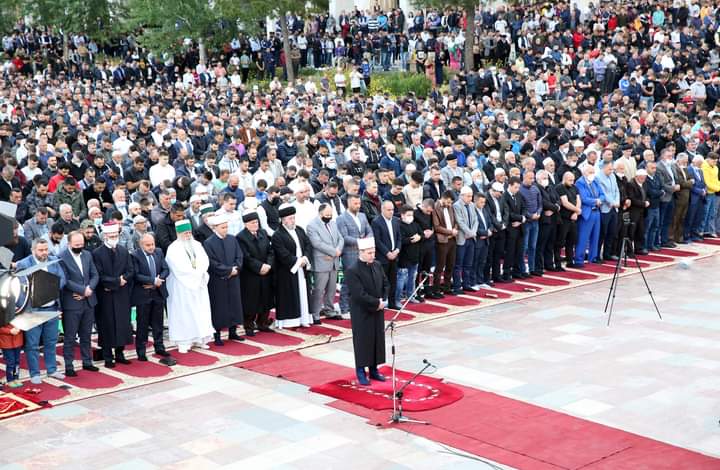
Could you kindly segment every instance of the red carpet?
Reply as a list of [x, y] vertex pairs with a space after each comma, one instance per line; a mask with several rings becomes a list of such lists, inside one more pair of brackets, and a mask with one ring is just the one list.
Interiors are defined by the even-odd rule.
[[[216, 357], [208, 354], [204, 354], [195, 350], [191, 350], [186, 353], [182, 354], [176, 351], [172, 352], [172, 357], [176, 360], [178, 365], [193, 367], [204, 367], [212, 365], [220, 359]], [[154, 357], [160, 358], [161, 357], [155, 354]]]
[[406, 310], [419, 313], [432, 314], [440, 313], [444, 313], [448, 311], [448, 309], [435, 303], [443, 303], [445, 299], [427, 299], [434, 303], [432, 304], [427, 302], [419, 304], [408, 304]]
[[694, 257], [699, 255], [699, 253], [692, 251], [684, 250], [680, 249], [662, 248], [660, 252], [661, 255], [671, 256], [678, 257]]
[[[308, 328], [293, 328], [292, 330], [303, 334], [310, 335], [328, 335], [333, 337], [338, 336], [343, 333], [337, 329], [324, 327], [320, 325], [312, 325]], [[323, 320], [323, 323], [327, 322], [327, 320]]]
[[663, 256], [655, 254], [650, 254], [646, 255], [637, 255], [637, 258], [642, 261], [655, 262], [673, 262], [674, 258], [667, 256]]
[[262, 351], [262, 348], [233, 340], [224, 340], [224, 346], [216, 346], [212, 341], [209, 345], [211, 351], [232, 356], [238, 356], [253, 355]]
[[[258, 331], [255, 336], [249, 339], [249, 341], [256, 342], [272, 346], [291, 346], [301, 344], [303, 339], [281, 333], [279, 332], [282, 330], [275, 330], [275, 333], [262, 332]], [[303, 332], [302, 328], [298, 331]]]
[[503, 290], [505, 291], [523, 293], [538, 292], [542, 290], [542, 287], [535, 285], [525, 284], [514, 281], [510, 283], [496, 283], [493, 289], [496, 290]]
[[234, 366], [275, 377], [281, 377], [292, 382], [307, 385], [315, 383], [325, 383], [348, 374], [349, 368], [324, 361], [313, 359], [303, 355], [296, 351], [275, 354], [270, 356], [247, 361]]
[[[636, 262], [634, 258], [628, 256], [627, 261], [627, 265], [626, 267], [624, 259], [621, 264], [621, 268], [628, 268], [635, 269], [639, 266], [639, 267], [644, 269], [650, 267], [651, 265], [650, 263], [639, 261]], [[616, 261], [604, 261], [603, 265], [610, 266], [614, 269], [617, 263]]]
[[[615, 266], [610, 266], [602, 264], [589, 263], [585, 263], [582, 271], [601, 274], [613, 274], [615, 271]], [[625, 272], [622, 267], [620, 272]]]
[[703, 240], [699, 241], [699, 243], [700, 243], [711, 245], [720, 245], [720, 239], [714, 238], [706, 238]]
[[0, 420], [16, 416], [41, 409], [51, 407], [51, 405], [45, 401], [40, 401], [35, 394], [26, 394], [16, 391], [11, 391], [9, 392], [0, 392]]
[[143, 362], [135, 360], [131, 360], [131, 364], [127, 365], [117, 363], [114, 370], [129, 376], [142, 378], [155, 377], [161, 377], [173, 371], [170, 367], [149, 361]]
[[545, 275], [554, 277], [581, 281], [588, 280], [593, 280], [598, 278], [598, 276], [594, 274], [572, 270], [568, 270], [564, 271], [554, 272], [549, 272]]
[[95, 389], [112, 388], [124, 383], [121, 379], [106, 374], [102, 372], [91, 372], [76, 369], [77, 375], [76, 377], [66, 377], [65, 382], [73, 386], [86, 389]]
[[551, 277], [542, 277], [534, 276], [523, 281], [526, 283], [553, 287], [570, 285], [570, 282], [565, 280]]
[[[512, 297], [512, 295], [508, 293], [496, 290], [490, 289], [481, 288], [480, 291], [468, 293], [469, 295], [478, 297], [483, 298], [487, 298], [508, 299]], [[441, 301], [445, 299], [439, 300]]]
[[[386, 309], [384, 312], [384, 317], [385, 321], [389, 321], [393, 319], [397, 313], [397, 310]], [[411, 320], [415, 318], [413, 315], [403, 312], [398, 315], [397, 321], [406, 321]]]
[[[464, 307], [469, 306], [475, 306], [480, 304], [481, 302], [475, 298], [471, 297], [457, 296], [447, 296], [444, 298], [437, 301], [449, 305]], [[464, 295], [470, 294], [469, 292], [465, 292]]]
[[[564, 469], [610, 469], [614, 470], [663, 469], [720, 469], [720, 460], [620, 430], [473, 388], [451, 384], [463, 393], [463, 398], [443, 407], [426, 411], [415, 411], [410, 416], [417, 419], [430, 421], [431, 425], [404, 424], [396, 426], [406, 431], [516, 468], [557, 470]], [[237, 366], [306, 385], [321, 384], [352, 375], [352, 369], [290, 352], [246, 362]], [[339, 400], [328, 404], [333, 407], [369, 419], [371, 424], [385, 426], [390, 416], [387, 410], [377, 411], [359, 405]]]
[[[35, 395], [38, 401], [49, 401], [61, 399], [70, 394], [70, 392], [65, 388], [58, 387], [44, 382], [38, 385], [33, 384], [28, 380], [24, 382], [24, 386], [18, 389], [11, 389], [5, 386], [4, 391], [14, 393], [19, 392], [22, 396], [31, 395]], [[31, 393], [31, 391], [35, 391], [36, 389], [39, 393]]]
[[[311, 387], [310, 391], [354, 403], [375, 410], [388, 410], [393, 408], [393, 399], [392, 372], [390, 367], [384, 367], [379, 370], [385, 375], [387, 380], [383, 383], [371, 379], [371, 385], [366, 387], [358, 385], [355, 375], [348, 375], [346, 378]], [[426, 411], [446, 406], [461, 399], [463, 394], [459, 388], [445, 383], [440, 379], [424, 376], [419, 376], [404, 390], [403, 409], [407, 411]], [[397, 377], [398, 387], [403, 386], [414, 374], [397, 370]]]
[[351, 329], [351, 320], [344, 320], [346, 319], [338, 320], [333, 320], [325, 319], [327, 320], [323, 320], [323, 322], [333, 326], [340, 327], [348, 329]]

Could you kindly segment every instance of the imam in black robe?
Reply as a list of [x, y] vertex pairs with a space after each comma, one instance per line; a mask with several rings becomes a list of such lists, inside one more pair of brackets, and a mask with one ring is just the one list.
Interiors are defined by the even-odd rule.
[[[275, 256], [275, 277], [277, 289], [275, 293], [276, 299], [276, 319], [281, 320], [289, 320], [301, 317], [299, 283], [299, 275], [291, 273], [291, 269], [297, 261], [295, 242], [285, 227], [281, 226], [273, 235], [271, 241]], [[295, 231], [301, 245], [302, 255], [312, 261], [312, 244], [302, 228], [296, 226]], [[309, 306], [310, 280], [310, 273], [306, 265], [304, 273], [307, 286], [308, 300]]]
[[[242, 324], [243, 320], [243, 310], [242, 306], [240, 273], [243, 265], [243, 256], [242, 251], [235, 237], [227, 236], [222, 240], [214, 233], [202, 244], [209, 258], [209, 277], [208, 288], [210, 299], [213, 328], [218, 332], [222, 329]], [[238, 275], [229, 277], [234, 266], [238, 267]]]
[[350, 310], [355, 362], [356, 367], [374, 367], [385, 363], [384, 309], [378, 309], [379, 300], [385, 298], [389, 291], [389, 283], [382, 267], [377, 261], [369, 264], [360, 260], [344, 273], [350, 295]]
[[[255, 238], [248, 229], [244, 229], [236, 237], [240, 244], [243, 254], [243, 264], [240, 277], [242, 286], [242, 301], [246, 326], [251, 326], [254, 321], [258, 327], [266, 327], [270, 325], [268, 314], [274, 303], [273, 279], [274, 275], [274, 263], [275, 255], [268, 236], [264, 230], [259, 229]], [[260, 270], [263, 264], [272, 266], [271, 270], [265, 275], [260, 275]]]
[[[106, 358], [110, 348], [119, 348], [132, 343], [133, 339], [131, 323], [131, 299], [133, 272], [133, 263], [129, 252], [123, 247], [118, 245], [113, 251], [104, 244], [92, 251], [93, 257], [100, 279], [96, 289], [97, 299], [97, 304], [95, 308], [95, 317], [100, 345]], [[121, 275], [127, 282], [124, 286], [120, 287], [120, 279]]]

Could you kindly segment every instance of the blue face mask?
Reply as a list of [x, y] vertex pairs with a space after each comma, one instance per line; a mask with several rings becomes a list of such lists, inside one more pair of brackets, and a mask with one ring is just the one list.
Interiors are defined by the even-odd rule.
[[171, 205], [173, 205], [177, 202], [176, 198], [172, 198], [170, 201]]

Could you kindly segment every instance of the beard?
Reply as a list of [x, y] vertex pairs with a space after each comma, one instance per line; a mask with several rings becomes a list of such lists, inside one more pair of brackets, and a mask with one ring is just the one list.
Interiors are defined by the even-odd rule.
[[285, 223], [284, 226], [287, 230], [295, 230], [296, 226], [296, 224], [294, 223]]

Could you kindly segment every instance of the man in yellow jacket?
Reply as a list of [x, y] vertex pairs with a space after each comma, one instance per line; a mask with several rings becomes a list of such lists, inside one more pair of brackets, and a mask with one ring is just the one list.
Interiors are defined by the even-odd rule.
[[704, 236], [717, 237], [716, 223], [717, 207], [717, 196], [720, 191], [720, 181], [718, 178], [718, 154], [711, 152], [707, 156], [701, 167], [707, 190], [704, 220], [700, 232]]

